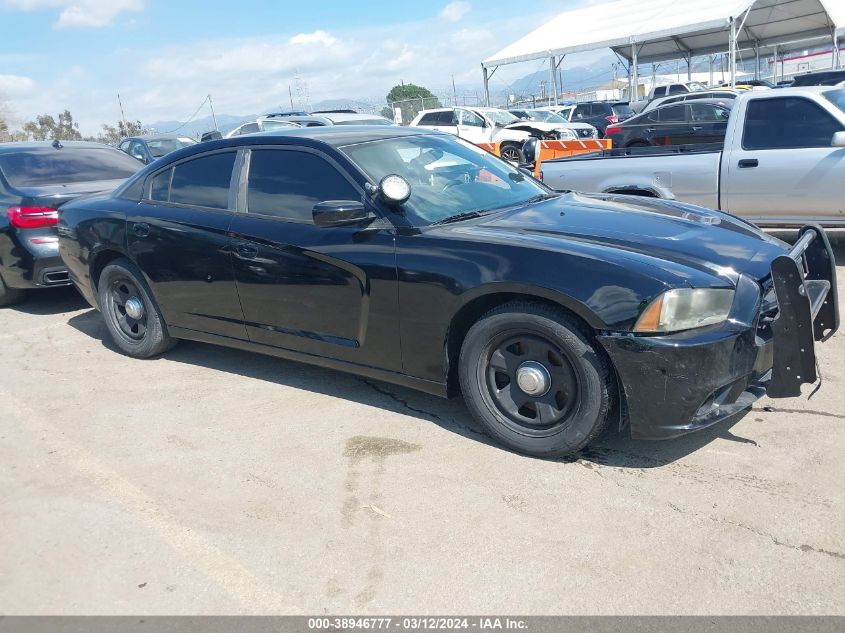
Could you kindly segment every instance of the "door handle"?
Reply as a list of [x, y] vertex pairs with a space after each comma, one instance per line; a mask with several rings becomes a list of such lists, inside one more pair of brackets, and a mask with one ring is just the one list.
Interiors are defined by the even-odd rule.
[[646, 131], [650, 133], [652, 133], [656, 131], [656, 128], [652, 128], [654, 127], [650, 128], [646, 128]]
[[258, 247], [250, 244], [241, 243], [243, 244], [236, 244], [233, 249], [238, 256], [245, 259], [253, 259], [257, 257], [259, 252]]
[[692, 126], [692, 130], [695, 131], [699, 131], [703, 129], [703, 126]]
[[741, 159], [738, 164], [739, 168], [753, 168], [757, 167], [759, 163], [757, 159]]
[[135, 223], [132, 228], [133, 232], [137, 237], [142, 238], [147, 238], [150, 234], [151, 228], [149, 224], [141, 222], [142, 223]]

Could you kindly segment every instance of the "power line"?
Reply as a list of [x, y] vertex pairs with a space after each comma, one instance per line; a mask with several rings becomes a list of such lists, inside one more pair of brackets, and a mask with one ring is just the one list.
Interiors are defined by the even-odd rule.
[[196, 116], [209, 99], [211, 95], [207, 95], [203, 101], [193, 114], [186, 121], [176, 128], [172, 130], [162, 133], [165, 134], [171, 134], [176, 132], [184, 127], [190, 123]]

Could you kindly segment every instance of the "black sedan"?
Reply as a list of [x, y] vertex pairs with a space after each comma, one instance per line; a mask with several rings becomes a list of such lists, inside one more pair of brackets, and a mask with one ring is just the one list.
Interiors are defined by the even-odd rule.
[[70, 284], [67, 271], [58, 254], [57, 208], [67, 201], [83, 195], [111, 190], [141, 167], [139, 163], [116, 149], [97, 143], [56, 142], [10, 143], [0, 144], [0, 255], [0, 307], [14, 304], [23, 299], [26, 290]]
[[[338, 126], [220, 140], [181, 150], [149, 166], [109, 196], [79, 200], [60, 209], [60, 250], [74, 283], [103, 317], [117, 348], [140, 359], [164, 353], [180, 339], [203, 341], [309, 362], [446, 396], [459, 393], [490, 434], [515, 450], [534, 455], [567, 455], [585, 446], [609, 424], [628, 422], [635, 437], [667, 438], [707, 426], [746, 407], [768, 387], [772, 396], [798, 395], [800, 385], [814, 380], [815, 343], [838, 329], [833, 257], [823, 231], [809, 227], [793, 249], [736, 217], [679, 203], [631, 197], [554, 192], [505, 162], [456, 137], [406, 128]], [[807, 259], [806, 281], [797, 262]]]
[[729, 99], [702, 99], [692, 101], [661, 106], [619, 124], [607, 126], [606, 137], [612, 140], [614, 148], [620, 148], [675, 145], [723, 142], [733, 102]]
[[126, 138], [117, 146], [121, 150], [145, 164], [148, 164], [153, 161], [179, 149], [196, 144], [196, 140], [184, 136], [166, 135], [145, 135]]

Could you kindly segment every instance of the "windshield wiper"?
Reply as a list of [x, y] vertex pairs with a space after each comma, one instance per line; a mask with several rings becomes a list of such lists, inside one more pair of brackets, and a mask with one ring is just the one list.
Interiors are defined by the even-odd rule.
[[540, 194], [526, 200], [524, 204], [531, 204], [559, 197], [560, 193], [543, 193], [545, 194]]
[[430, 226], [440, 225], [453, 223], [476, 218], [483, 216], [487, 212], [483, 211], [469, 211], [466, 212], [447, 217], [438, 221], [432, 223]]

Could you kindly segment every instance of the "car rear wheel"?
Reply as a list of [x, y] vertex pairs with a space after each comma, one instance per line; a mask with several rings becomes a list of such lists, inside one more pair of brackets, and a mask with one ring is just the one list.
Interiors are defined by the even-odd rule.
[[488, 313], [470, 329], [463, 344], [459, 362], [460, 383], [467, 405], [491, 436], [515, 451], [536, 456], [559, 456], [577, 453], [604, 430], [615, 395], [608, 363], [591, 341], [579, 322], [562, 310], [540, 304], [516, 302], [507, 304]]
[[511, 143], [505, 143], [500, 146], [500, 156], [502, 159], [510, 162], [519, 164], [524, 162], [522, 149], [519, 145]]
[[176, 341], [167, 334], [166, 326], [159, 310], [139, 271], [128, 259], [118, 259], [106, 266], [100, 276], [98, 286], [98, 302], [111, 337], [120, 350], [127, 355], [138, 358], [147, 358], [161, 354], [174, 346]]
[[7, 286], [0, 276], [0, 307], [5, 307], [14, 305], [23, 301], [25, 297], [25, 290], [14, 289]]

